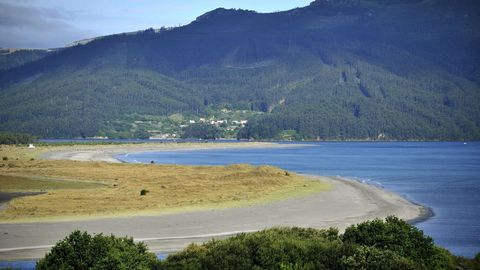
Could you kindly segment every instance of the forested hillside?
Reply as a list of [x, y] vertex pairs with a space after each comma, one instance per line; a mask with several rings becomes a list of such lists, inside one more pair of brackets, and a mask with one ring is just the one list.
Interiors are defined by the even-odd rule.
[[47, 55], [48, 51], [47, 50], [29, 49], [22, 49], [18, 50], [14, 49], [4, 49], [0, 48], [0, 70], [4, 70], [14, 68], [39, 59]]
[[448, 1], [444, 0], [377, 1], [345, 0], [318, 0], [305, 7], [277, 13], [257, 13], [253, 11], [216, 9], [201, 16], [187, 26], [100, 37], [86, 44], [62, 49], [31, 62], [0, 71], [0, 130], [32, 133], [46, 137], [88, 137], [119, 129], [115, 122], [127, 123], [121, 127], [135, 132], [135, 114], [141, 118], [166, 117], [174, 114], [209, 118], [209, 112], [223, 109], [249, 111], [255, 115], [238, 134], [238, 138], [329, 139], [400, 139], [429, 140], [480, 139], [480, 15], [480, 4], [473, 0]]

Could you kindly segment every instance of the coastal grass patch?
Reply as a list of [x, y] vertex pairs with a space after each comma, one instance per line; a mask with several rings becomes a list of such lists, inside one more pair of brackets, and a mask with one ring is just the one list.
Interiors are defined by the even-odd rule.
[[[201, 209], [232, 207], [260, 203], [309, 194], [330, 189], [329, 183], [311, 179], [271, 166], [253, 166], [244, 164], [227, 166], [193, 166], [92, 162], [17, 159], [0, 162], [0, 175], [36, 179], [45, 179], [51, 186], [42, 188], [48, 192], [41, 195], [17, 198], [11, 201], [5, 210], [0, 213], [0, 221], [5, 222], [49, 220], [60, 220], [137, 215], [152, 215]], [[36, 191], [38, 187], [28, 189], [27, 179], [10, 185], [12, 190], [16, 188], [26, 191]], [[56, 189], [52, 183], [59, 180], [65, 181], [64, 186]], [[87, 185], [90, 189], [85, 189], [83, 185]]]
[[0, 175], [0, 192], [34, 192], [59, 189], [81, 189], [96, 188], [101, 186], [103, 184], [90, 182], [68, 181], [62, 180], [44, 179], [32, 178], [15, 176], [7, 175]]

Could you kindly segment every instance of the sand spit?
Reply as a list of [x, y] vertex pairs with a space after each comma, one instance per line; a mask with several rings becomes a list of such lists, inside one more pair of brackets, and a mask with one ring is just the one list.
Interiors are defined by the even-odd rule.
[[[336, 227], [342, 230], [352, 224], [376, 218], [384, 218], [391, 215], [407, 220], [414, 221], [429, 215], [428, 209], [413, 203], [399, 195], [380, 188], [355, 181], [336, 177], [318, 177], [314, 178], [333, 184], [331, 190], [300, 197], [269, 203], [235, 208], [206, 210], [155, 216], [144, 216], [113, 218], [103, 218], [80, 221], [49, 222], [0, 224], [0, 260], [11, 260], [40, 258], [57, 242], [76, 229], [85, 230], [91, 233], [101, 233], [133, 237], [138, 241], [144, 241], [152, 252], [168, 253], [180, 250], [192, 242], [200, 243], [213, 238], [224, 238], [240, 232], [249, 232], [277, 226], [295, 226], [321, 228]], [[44, 154], [44, 158], [56, 159], [116, 161], [113, 156], [123, 153], [150, 151], [173, 150], [180, 149], [164, 146], [144, 145], [140, 146], [121, 146], [98, 150], [94, 147], [90, 150], [63, 150], [59, 152], [51, 152]], [[276, 145], [268, 146], [262, 145], [248, 145], [248, 147], [280, 147]], [[185, 147], [181, 150], [202, 149], [197, 147]], [[218, 147], [231, 147], [222, 144]]]

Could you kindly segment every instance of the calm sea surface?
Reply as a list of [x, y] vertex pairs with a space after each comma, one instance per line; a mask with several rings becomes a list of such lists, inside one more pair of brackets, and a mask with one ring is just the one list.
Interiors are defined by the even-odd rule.
[[435, 214], [431, 219], [416, 225], [435, 240], [437, 244], [447, 248], [455, 254], [471, 257], [480, 251], [480, 143], [444, 142], [410, 142], [373, 142], [335, 142], [330, 143], [310, 143], [305, 147], [279, 148], [263, 148], [215, 150], [175, 151], [152, 153], [127, 154], [119, 156], [123, 161], [148, 163], [153, 160], [157, 163], [215, 165], [242, 163], [275, 165], [299, 173], [348, 177], [371, 183], [399, 193], [411, 200], [431, 208]]

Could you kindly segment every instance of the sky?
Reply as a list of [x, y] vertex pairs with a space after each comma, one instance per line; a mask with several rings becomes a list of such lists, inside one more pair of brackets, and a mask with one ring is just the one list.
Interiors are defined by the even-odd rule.
[[188, 24], [204, 13], [219, 7], [230, 8], [239, 8], [253, 10], [260, 12], [269, 12], [280, 11], [308, 5], [312, 0], [155, 0], [45, 0], [0, 0], [0, 48], [51, 48], [62, 47], [75, 41], [105, 35], [141, 30], [152, 27], [157, 28], [164, 26], [176, 26]]

